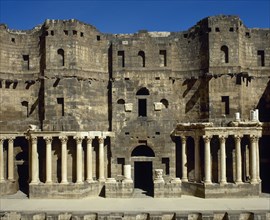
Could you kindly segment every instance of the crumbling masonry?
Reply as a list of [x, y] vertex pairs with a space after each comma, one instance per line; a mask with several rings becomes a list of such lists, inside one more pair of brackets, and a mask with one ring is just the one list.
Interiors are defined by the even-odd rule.
[[75, 20], [46, 20], [44, 24], [29, 31], [17, 31], [8, 29], [6, 25], [0, 25], [0, 186], [2, 195], [15, 193], [20, 189], [32, 198], [79, 198], [93, 196], [118, 197], [133, 197], [135, 189], [141, 189], [145, 194], [156, 197], [180, 197], [185, 194], [203, 197], [234, 197], [259, 196], [261, 192], [270, 192], [270, 78], [270, 29], [248, 29], [237, 16], [216, 16], [205, 18], [185, 32], [154, 32], [142, 31], [132, 34], [103, 34], [94, 27]]

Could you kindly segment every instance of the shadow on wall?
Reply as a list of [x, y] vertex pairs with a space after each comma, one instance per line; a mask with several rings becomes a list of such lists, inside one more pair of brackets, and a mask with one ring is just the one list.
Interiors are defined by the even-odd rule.
[[262, 122], [270, 122], [270, 79], [267, 84], [267, 86], [264, 92], [261, 97], [257, 106], [257, 109], [259, 109], [259, 120]]
[[[200, 84], [197, 89], [191, 97], [187, 102], [186, 104], [185, 113], [187, 113], [192, 110], [198, 101], [199, 99], [200, 101], [199, 105], [200, 107], [200, 115], [201, 119], [207, 118], [209, 115], [209, 82], [211, 78], [207, 77], [204, 77], [200, 79]], [[196, 79], [186, 79], [183, 84], [183, 86], [186, 85], [187, 87], [183, 94], [183, 97], [187, 96], [187, 94], [191, 91], [193, 86], [194, 86], [197, 81]]]

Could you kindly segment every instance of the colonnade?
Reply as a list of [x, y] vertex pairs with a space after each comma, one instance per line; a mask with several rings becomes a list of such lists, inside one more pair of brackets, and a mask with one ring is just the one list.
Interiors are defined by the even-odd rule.
[[[6, 137], [0, 137], [0, 182], [3, 182], [7, 180], [10, 181], [14, 181], [14, 141], [15, 137], [10, 137], [4, 138]], [[7, 176], [4, 168], [5, 163], [4, 156], [4, 142], [7, 138], [8, 143], [7, 160]]]
[[[259, 183], [261, 181], [259, 173], [260, 173], [259, 148], [259, 136], [253, 135], [249, 135], [250, 143], [250, 183], [255, 184]], [[212, 174], [211, 145], [211, 140], [213, 136], [207, 135], [202, 136], [204, 143], [204, 178], [203, 182], [206, 184], [212, 184]], [[227, 170], [226, 159], [226, 139], [229, 137], [224, 135], [218, 135], [220, 147], [219, 145], [220, 153], [219, 168], [219, 184], [227, 184], [226, 168]], [[234, 135], [235, 149], [235, 183], [239, 184], [243, 183], [242, 176], [242, 170], [243, 162], [241, 152], [241, 141], [244, 136], [238, 135]], [[200, 147], [199, 143], [200, 137], [196, 136], [197, 137], [193, 137], [194, 141], [194, 174], [195, 172], [194, 178], [196, 182], [201, 182], [202, 180], [200, 169]], [[187, 154], [187, 143], [186, 145], [187, 136], [181, 136], [182, 149], [181, 153], [182, 163], [182, 181], [187, 183], [188, 179]]]
[[[89, 136], [85, 137], [79, 136], [72, 137], [76, 140], [76, 184], [80, 184], [84, 182], [85, 179], [88, 183], [93, 181], [92, 165], [92, 142], [95, 137], [91, 137]], [[30, 141], [31, 139], [31, 178], [31, 184], [36, 184], [40, 182], [39, 177], [39, 161], [37, 147], [37, 136], [31, 136]], [[68, 166], [67, 155], [67, 148], [68, 136], [60, 136], [58, 137], [61, 142], [61, 184], [68, 184], [67, 173]], [[42, 138], [46, 141], [46, 179], [45, 184], [52, 184], [52, 142], [53, 138], [50, 136], [46, 136]], [[104, 141], [105, 137], [98, 136], [99, 146], [99, 181], [101, 182], [105, 181], [105, 170], [104, 147]], [[83, 178], [83, 171], [82, 148], [82, 142], [86, 137], [86, 144], [87, 142], [86, 151], [86, 179]]]

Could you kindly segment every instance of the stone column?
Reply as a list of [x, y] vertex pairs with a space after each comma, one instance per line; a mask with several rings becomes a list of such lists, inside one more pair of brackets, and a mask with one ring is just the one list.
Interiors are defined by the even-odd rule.
[[14, 181], [14, 137], [10, 137], [8, 140], [8, 180], [13, 181]]
[[204, 154], [205, 158], [205, 178], [204, 182], [205, 184], [209, 184], [212, 183], [211, 178], [211, 154], [210, 143], [211, 137], [207, 136], [203, 136], [204, 141], [205, 145], [205, 156]]
[[87, 164], [86, 173], [87, 171], [86, 176], [86, 180], [87, 182], [91, 182], [93, 181], [92, 172], [92, 137], [87, 137], [87, 149], [86, 162]]
[[76, 152], [76, 176], [77, 178], [76, 183], [78, 184], [83, 183], [82, 178], [82, 142], [83, 138], [81, 137], [75, 137], [77, 145]]
[[101, 182], [105, 181], [105, 172], [104, 165], [105, 167], [104, 160], [104, 139], [103, 137], [99, 137], [99, 181]]
[[61, 146], [62, 144], [61, 149], [61, 184], [66, 184], [68, 183], [67, 178], [67, 142], [68, 138], [66, 136], [62, 136], [60, 137], [59, 137], [61, 141]]
[[251, 148], [251, 170], [250, 168], [251, 172], [251, 183], [253, 183], [253, 184], [258, 182], [257, 177], [257, 154], [256, 150], [257, 138], [258, 140], [257, 136], [250, 136]]
[[32, 175], [31, 175], [32, 177], [31, 184], [35, 184], [39, 183], [39, 163], [38, 159], [37, 144], [37, 137], [31, 137], [31, 141], [32, 147], [31, 151], [32, 155], [31, 165]]
[[194, 154], [195, 166], [194, 170], [195, 176], [195, 180], [196, 182], [200, 182], [201, 180], [200, 175], [201, 177], [200, 166], [200, 152], [199, 139], [200, 141], [199, 137], [195, 137], [194, 140], [194, 149], [195, 153], [194, 151], [195, 156]]
[[260, 173], [260, 162], [259, 147], [259, 137], [257, 137], [256, 142], [256, 154], [257, 158], [256, 156], [257, 164], [257, 171], [256, 169], [257, 175], [257, 179], [260, 183], [261, 182]]
[[187, 182], [188, 181], [187, 174], [187, 153], [186, 142], [186, 138], [185, 136], [181, 136], [182, 150], [182, 180], [183, 182]]
[[3, 182], [5, 180], [4, 173], [4, 150], [3, 146], [5, 138], [0, 138], [0, 182]]
[[48, 184], [52, 183], [52, 137], [45, 137], [46, 147], [46, 182], [44, 183]]
[[131, 173], [131, 165], [124, 165], [124, 182], [132, 182]]
[[237, 135], [235, 136], [234, 137], [235, 141], [236, 163], [236, 181], [235, 181], [238, 185], [238, 183], [242, 183], [242, 165], [241, 148], [241, 136]]
[[219, 136], [220, 146], [220, 172], [221, 170], [220, 175], [220, 184], [225, 184], [227, 183], [226, 172], [226, 137], [222, 136]]

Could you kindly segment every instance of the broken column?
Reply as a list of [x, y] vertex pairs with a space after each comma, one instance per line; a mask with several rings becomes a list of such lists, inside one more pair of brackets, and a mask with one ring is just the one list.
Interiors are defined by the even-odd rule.
[[133, 182], [131, 176], [131, 165], [124, 165], [124, 182]]

